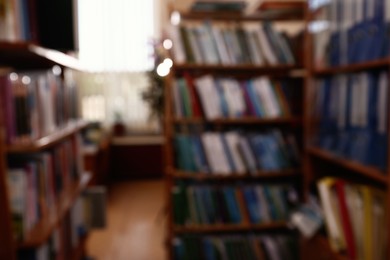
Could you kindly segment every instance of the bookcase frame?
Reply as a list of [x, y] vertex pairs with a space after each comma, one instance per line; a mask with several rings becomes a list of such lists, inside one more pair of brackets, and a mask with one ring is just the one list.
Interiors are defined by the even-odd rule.
[[[307, 88], [305, 100], [306, 105], [304, 120], [305, 135], [306, 139], [304, 164], [305, 180], [305, 192], [307, 197], [310, 191], [310, 185], [314, 184], [319, 178], [328, 176], [345, 179], [352, 182], [368, 184], [385, 191], [386, 197], [387, 219], [387, 225], [386, 229], [390, 235], [390, 227], [388, 211], [390, 207], [390, 154], [389, 150], [390, 146], [390, 100], [388, 97], [387, 112], [387, 157], [386, 170], [382, 171], [372, 166], [362, 164], [362, 163], [339, 156], [333, 153], [315, 146], [311, 144], [312, 138], [315, 134], [313, 127], [313, 120], [310, 113], [313, 106], [313, 101], [310, 96], [309, 90], [313, 85], [313, 81], [318, 78], [326, 76], [333, 76], [339, 74], [347, 74], [359, 72], [367, 72], [378, 69], [386, 69], [389, 76], [390, 74], [390, 57], [382, 58], [368, 61], [336, 66], [327, 65], [326, 67], [316, 68], [314, 62], [313, 49], [314, 43], [313, 34], [309, 32], [309, 26], [316, 15], [307, 7], [306, 12], [307, 21], [305, 43], [307, 52], [305, 53], [306, 75], [305, 79]], [[325, 259], [345, 260], [349, 259], [348, 254], [335, 252], [331, 248], [327, 236], [317, 235], [310, 239], [302, 239], [302, 259], [307, 260], [318, 258]], [[336, 174], [324, 175], [320, 175], [316, 173], [314, 168], [319, 160], [327, 165], [331, 169], [335, 169]], [[387, 260], [390, 256], [390, 247], [387, 245]], [[389, 237], [385, 243], [389, 245]]]
[[[86, 172], [82, 173], [80, 179], [61, 192], [55, 207], [47, 216], [39, 220], [35, 227], [27, 234], [23, 242], [17, 242], [14, 238], [12, 226], [10, 205], [7, 190], [6, 174], [7, 170], [6, 156], [9, 154], [22, 154], [42, 151], [57, 144], [81, 131], [88, 124], [80, 120], [68, 125], [64, 128], [58, 130], [54, 133], [37, 140], [27, 145], [7, 145], [5, 139], [5, 119], [0, 112], [0, 207], [2, 210], [0, 216], [0, 259], [14, 260], [17, 259], [17, 249], [33, 249], [45, 243], [49, 239], [55, 228], [59, 226], [66, 215], [81, 193], [88, 184], [91, 178], [91, 174]], [[15, 71], [22, 70], [49, 69], [56, 65], [65, 68], [76, 70], [83, 70], [78, 60], [61, 52], [40, 47], [36, 45], [24, 42], [0, 42], [0, 67], [6, 66]], [[69, 252], [72, 260], [77, 260], [82, 258], [85, 254], [85, 245], [86, 237], [80, 239], [78, 247], [73, 252]]]
[[[267, 126], [300, 127], [302, 131], [302, 142], [305, 141], [304, 129], [306, 85], [305, 59], [302, 66], [294, 65], [278, 65], [272, 66], [268, 65], [260, 66], [243, 64], [237, 65], [212, 65], [186, 64], [174, 64], [169, 75], [165, 79], [164, 96], [165, 94], [164, 131], [166, 140], [164, 148], [167, 214], [167, 232], [166, 243], [168, 259], [173, 259], [172, 242], [175, 236], [179, 234], [198, 234], [240, 232], [262, 232], [282, 230], [287, 230], [287, 223], [277, 221], [265, 224], [251, 224], [247, 222], [236, 226], [231, 224], [182, 227], [175, 226], [173, 219], [173, 204], [171, 196], [172, 189], [176, 180], [192, 180], [222, 183], [234, 183], [245, 180], [262, 180], [276, 182], [286, 182], [290, 181], [298, 183], [301, 187], [306, 187], [306, 180], [303, 160], [299, 169], [291, 169], [273, 172], [259, 171], [254, 175], [237, 175], [233, 174], [229, 176], [213, 175], [202, 173], [188, 173], [175, 169], [173, 141], [174, 137], [174, 126], [179, 125], [184, 127], [190, 125], [197, 125], [206, 123], [215, 126], [216, 131], [220, 131], [226, 125], [245, 126]], [[176, 74], [185, 71], [190, 73], [225, 75], [233, 75], [242, 78], [249, 78], [259, 76], [298, 78], [302, 79], [302, 115], [267, 119], [254, 117], [247, 117], [232, 119], [227, 118], [212, 120], [208, 120], [204, 118], [176, 118], [173, 114], [173, 99], [171, 89]], [[302, 9], [298, 14], [278, 15], [272, 17], [259, 14], [245, 15], [222, 13], [187, 13], [181, 14], [181, 19], [200, 21], [206, 20], [217, 21], [237, 21], [241, 22], [266, 21], [298, 21], [307, 24], [307, 7], [303, 1], [300, 5]], [[304, 33], [303, 45], [307, 45], [306, 33]], [[304, 159], [304, 152], [301, 157]]]

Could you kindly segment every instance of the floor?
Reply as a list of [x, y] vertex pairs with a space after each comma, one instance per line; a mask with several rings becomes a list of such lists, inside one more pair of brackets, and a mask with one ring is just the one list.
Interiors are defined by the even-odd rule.
[[95, 260], [166, 260], [164, 247], [165, 221], [163, 213], [164, 199], [164, 183], [161, 179], [151, 181], [136, 181], [116, 184], [110, 187], [107, 209], [108, 224], [107, 228], [103, 230], [93, 231], [87, 243], [88, 254]]

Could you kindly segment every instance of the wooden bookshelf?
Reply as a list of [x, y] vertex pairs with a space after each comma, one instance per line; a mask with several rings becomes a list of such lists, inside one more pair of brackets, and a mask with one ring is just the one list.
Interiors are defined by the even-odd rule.
[[255, 125], [264, 125], [287, 124], [298, 124], [302, 123], [302, 117], [292, 117], [270, 118], [248, 117], [244, 117], [240, 118], [226, 118], [209, 120], [201, 118], [176, 118], [172, 121], [177, 124], [205, 124], [207, 123], [219, 125], [239, 124], [242, 125], [246, 124]]
[[209, 225], [204, 225], [182, 226], [174, 226], [174, 233], [179, 234], [185, 234], [189, 233], [193, 234], [202, 233], [200, 234], [209, 233], [220, 233], [243, 232], [251, 232], [272, 231], [282, 229], [286, 230], [288, 227], [286, 222], [271, 222], [273, 223], [259, 224], [236, 224], [238, 225], [231, 224]]
[[54, 211], [49, 212], [47, 216], [44, 216], [26, 236], [23, 242], [17, 244], [19, 248], [31, 248], [38, 247], [47, 241], [52, 234], [54, 229], [58, 226], [60, 222], [69, 211], [71, 207], [74, 203], [83, 190], [88, 184], [92, 177], [90, 173], [83, 173], [78, 181], [74, 183], [65, 189], [60, 196], [56, 204], [58, 206], [52, 210]]
[[81, 260], [85, 259], [85, 250], [87, 243], [87, 236], [84, 236], [80, 238], [78, 242], [79, 242], [77, 246], [73, 249], [70, 260]]
[[171, 176], [176, 179], [189, 179], [209, 181], [222, 181], [226, 180], [228, 181], [251, 180], [272, 180], [277, 179], [275, 180], [291, 178], [300, 177], [301, 169], [287, 169], [289, 170], [273, 171], [259, 171], [255, 174], [234, 174], [234, 173], [226, 175], [224, 174], [209, 174], [198, 172], [191, 173], [187, 172], [179, 171], [172, 171]]
[[[174, 207], [172, 199], [172, 191], [177, 181], [191, 185], [205, 181], [235, 185], [246, 181], [251, 184], [255, 183], [261, 185], [265, 183], [293, 183], [300, 187], [303, 180], [302, 170], [300, 167], [273, 172], [259, 171], [254, 174], [232, 174], [228, 175], [216, 174], [209, 174], [202, 172], [187, 172], [176, 168], [174, 145], [175, 135], [179, 133], [191, 135], [193, 129], [194, 135], [198, 135], [207, 129], [212, 128], [214, 132], [222, 132], [226, 129], [235, 129], [239, 127], [243, 129], [253, 129], [276, 128], [284, 130], [291, 130], [291, 134], [295, 134], [299, 149], [304, 146], [300, 141], [304, 139], [302, 135], [304, 99], [303, 94], [305, 90], [304, 83], [307, 73], [304, 67], [300, 65], [301, 59], [296, 58], [297, 64], [271, 65], [258, 66], [249, 64], [231, 65], [220, 65], [190, 64], [186, 63], [182, 64], [174, 63], [170, 73], [165, 81], [165, 94], [169, 101], [165, 103], [164, 131], [166, 143], [164, 149], [166, 167], [165, 171], [167, 187], [166, 196], [167, 200], [168, 222], [167, 239], [169, 244], [168, 259], [173, 259], [172, 241], [181, 235], [190, 234], [200, 235], [214, 233], [219, 234], [240, 233], [261, 233], [288, 232], [288, 224], [284, 222], [273, 222], [264, 224], [252, 225], [247, 222], [236, 225], [228, 224], [179, 226], [174, 223]], [[252, 116], [239, 118], [219, 118], [211, 121], [204, 118], [177, 118], [174, 104], [175, 100], [172, 93], [172, 88], [175, 78], [185, 76], [194, 79], [208, 74], [216, 78], [233, 78], [237, 80], [250, 80], [262, 76], [281, 81], [287, 79], [295, 82], [285, 87], [291, 87], [291, 103], [293, 115], [284, 117], [270, 118], [260, 118]], [[277, 13], [259, 13], [248, 15], [225, 13], [181, 13], [182, 20], [207, 20], [230, 23], [234, 22], [257, 21], [290, 21], [296, 19], [304, 23], [304, 11], [298, 7], [293, 13], [287, 10]], [[297, 53], [293, 53], [294, 57], [301, 57], [297, 47]], [[273, 103], [281, 101], [282, 97], [279, 93], [279, 99]], [[246, 102], [253, 102], [246, 98]], [[248, 217], [245, 211], [244, 218]], [[253, 104], [245, 104], [249, 107]], [[277, 62], [283, 63], [282, 59]]]
[[70, 122], [64, 127], [55, 131], [55, 132], [30, 143], [14, 145], [8, 145], [5, 152], [12, 153], [31, 153], [38, 152], [51, 147], [66, 139], [72, 135], [80, 131], [88, 125], [88, 123], [84, 121], [79, 121], [75, 122]]
[[358, 72], [370, 70], [390, 67], [390, 59], [386, 58], [384, 59], [376, 60], [365, 62], [347, 65], [337, 66], [328, 68], [314, 69], [311, 73], [315, 76], [325, 76], [337, 74]]

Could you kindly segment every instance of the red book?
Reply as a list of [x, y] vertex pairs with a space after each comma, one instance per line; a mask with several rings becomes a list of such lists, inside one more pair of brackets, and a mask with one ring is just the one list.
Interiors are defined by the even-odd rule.
[[204, 114], [203, 114], [199, 97], [196, 91], [195, 90], [194, 81], [193, 77], [189, 74], [188, 73], [184, 73], [183, 75], [186, 81], [187, 85], [189, 89], [191, 106], [192, 106], [193, 116], [195, 118], [199, 118], [203, 117]]
[[349, 256], [350, 259], [356, 259], [356, 249], [353, 232], [350, 220], [350, 214], [348, 210], [346, 199], [345, 189], [345, 185], [344, 181], [340, 180], [336, 180], [335, 186], [339, 202], [339, 206], [343, 231], [344, 233], [347, 246], [347, 252]]

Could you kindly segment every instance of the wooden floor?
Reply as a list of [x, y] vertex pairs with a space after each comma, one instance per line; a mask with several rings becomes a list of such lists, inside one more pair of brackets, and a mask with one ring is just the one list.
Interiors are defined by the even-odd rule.
[[87, 243], [88, 255], [97, 260], [165, 260], [166, 258], [164, 247], [165, 221], [162, 211], [164, 204], [164, 181], [138, 181], [116, 184], [109, 189], [108, 210], [108, 226], [105, 230], [93, 231]]

